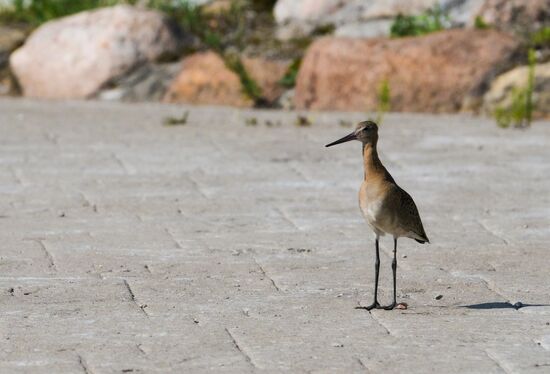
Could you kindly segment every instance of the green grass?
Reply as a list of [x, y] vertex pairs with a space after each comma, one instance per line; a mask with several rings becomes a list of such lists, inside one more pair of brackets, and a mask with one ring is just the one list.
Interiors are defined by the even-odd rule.
[[251, 5], [255, 10], [259, 11], [268, 12], [272, 12], [273, 9], [277, 0], [250, 0]]
[[0, 23], [21, 23], [36, 26], [53, 19], [62, 17], [83, 11], [122, 3], [128, 3], [133, 4], [137, 0], [128, 0], [126, 1], [118, 0], [32, 0], [28, 1], [22, 0], [12, 0], [12, 7], [0, 9]]
[[[181, 25], [183, 29], [197, 37], [199, 41], [197, 49], [212, 49], [220, 53], [230, 47], [243, 51], [251, 43], [251, 39], [258, 38], [257, 32], [250, 32], [262, 27], [270, 29], [263, 34], [273, 37], [271, 27], [274, 23], [271, 11], [276, 0], [232, 0], [229, 9], [216, 13], [205, 13], [202, 7], [192, 5], [186, 0], [148, 0], [141, 3], [150, 8], [164, 12], [173, 18]], [[92, 9], [119, 4], [136, 4], [139, 0], [12, 0], [12, 6], [0, 9], [0, 23], [9, 24], [25, 24], [35, 27], [50, 20]]]
[[248, 97], [252, 99], [258, 104], [262, 101], [262, 91], [256, 82], [248, 73], [246, 69], [239, 56], [230, 54], [227, 54], [224, 59], [226, 66], [238, 75], [244, 92]]
[[310, 127], [313, 123], [311, 119], [305, 115], [298, 114], [296, 118], [294, 124], [298, 127]]
[[238, 0], [233, 0], [229, 9], [215, 14], [205, 13], [201, 7], [191, 5], [184, 0], [177, 1], [153, 0], [151, 7], [162, 11], [168, 14], [172, 17], [181, 25], [183, 29], [197, 36], [199, 40], [199, 48], [205, 48], [212, 49], [220, 53], [230, 47], [242, 50], [246, 47], [247, 28], [246, 20], [244, 16], [245, 12], [252, 9], [252, 4], [250, 1]]
[[376, 115], [375, 117], [369, 116], [368, 119], [375, 122], [380, 126], [383, 122], [385, 114], [390, 111], [391, 107], [391, 90], [389, 80], [385, 77], [380, 83], [377, 89], [377, 102]]
[[395, 37], [418, 36], [442, 30], [445, 28], [445, 25], [449, 20], [448, 16], [443, 12], [439, 6], [437, 6], [418, 15], [399, 15], [395, 18], [390, 31], [391, 36]]
[[486, 23], [482, 16], [476, 16], [474, 22], [474, 26], [475, 28], [480, 30], [489, 29], [490, 27], [490, 25]]
[[391, 91], [389, 81], [387, 78], [383, 79], [378, 89], [377, 95], [378, 103], [376, 123], [380, 125], [383, 121], [384, 115], [390, 110], [391, 106]]
[[511, 103], [507, 106], [498, 106], [495, 110], [493, 114], [498, 126], [506, 129], [512, 125], [517, 128], [524, 128], [530, 126], [532, 119], [532, 114], [534, 109], [533, 97], [536, 61], [535, 51], [531, 48], [528, 52], [528, 59], [529, 63], [528, 68], [528, 76], [527, 85], [524, 87], [515, 87], [512, 91]]
[[271, 9], [275, 2], [268, 0], [233, 0], [229, 9], [216, 13], [203, 12], [203, 8], [191, 5], [185, 0], [174, 1], [162, 0], [150, 0], [149, 7], [162, 11], [174, 18], [184, 30], [196, 36], [198, 40], [195, 50], [212, 50], [222, 56], [227, 67], [238, 75], [245, 95], [250, 98], [259, 106], [263, 103], [262, 91], [258, 84], [248, 73], [238, 54], [245, 49], [249, 42], [251, 25], [245, 16], [247, 12], [254, 10], [265, 13], [265, 9]]
[[550, 27], [546, 26], [537, 31], [530, 36], [530, 41], [533, 46], [542, 48], [543, 47], [550, 48]]
[[188, 119], [189, 115], [189, 111], [185, 111], [182, 115], [181, 117], [168, 117], [163, 120], [163, 125], [166, 126], [182, 126], [187, 124]]
[[302, 60], [301, 58], [296, 58], [288, 68], [285, 74], [281, 79], [279, 82], [280, 85], [286, 88], [292, 88], [296, 85], [296, 80]]
[[217, 13], [205, 13], [202, 8], [190, 5], [184, 0], [168, 3], [164, 0], [153, 0], [150, 6], [171, 15], [181, 25], [183, 29], [195, 35], [198, 39], [197, 50], [212, 49], [222, 57], [227, 67], [238, 75], [245, 95], [253, 100], [257, 106], [264, 104], [262, 90], [256, 82], [247, 71], [239, 55], [248, 45], [249, 32], [251, 25], [244, 15], [254, 9], [263, 9], [272, 7], [273, 3], [267, 0], [233, 0], [228, 10]]

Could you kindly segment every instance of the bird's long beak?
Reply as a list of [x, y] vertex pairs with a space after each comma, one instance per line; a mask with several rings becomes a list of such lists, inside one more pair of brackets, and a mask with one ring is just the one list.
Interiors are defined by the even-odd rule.
[[355, 132], [352, 132], [352, 133], [344, 137], [329, 144], [325, 145], [325, 147], [328, 147], [346, 142], [357, 139]]

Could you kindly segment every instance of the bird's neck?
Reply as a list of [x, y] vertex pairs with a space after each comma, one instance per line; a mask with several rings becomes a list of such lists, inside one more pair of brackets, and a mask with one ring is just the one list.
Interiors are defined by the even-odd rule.
[[377, 146], [376, 142], [363, 143], [363, 154], [364, 172], [364, 176], [365, 180], [370, 177], [379, 173], [383, 170], [383, 167], [377, 153]]

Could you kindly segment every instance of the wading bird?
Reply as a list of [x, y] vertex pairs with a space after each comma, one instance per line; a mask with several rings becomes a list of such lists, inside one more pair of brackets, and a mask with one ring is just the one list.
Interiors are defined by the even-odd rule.
[[[356, 308], [370, 310], [374, 308], [392, 310], [397, 304], [396, 296], [397, 246], [397, 238], [406, 237], [413, 239], [422, 244], [430, 241], [424, 230], [417, 208], [411, 196], [396, 184], [393, 178], [380, 161], [377, 151], [378, 131], [378, 126], [372, 121], [359, 122], [354, 132], [336, 141], [326, 145], [327, 147], [358, 139], [362, 144], [363, 152], [364, 178], [359, 191], [359, 205], [362, 213], [367, 223], [374, 232], [376, 256], [375, 265], [375, 277], [374, 300], [370, 306]], [[386, 234], [392, 235], [394, 240], [392, 268], [393, 274], [393, 302], [386, 306], [381, 306], [378, 301], [378, 286], [380, 262], [379, 249], [379, 238]]]

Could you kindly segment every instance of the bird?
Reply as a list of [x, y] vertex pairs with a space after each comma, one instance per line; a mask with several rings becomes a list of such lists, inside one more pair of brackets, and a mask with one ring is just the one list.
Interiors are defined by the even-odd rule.
[[[363, 216], [374, 234], [376, 255], [375, 264], [374, 302], [368, 306], [360, 306], [356, 308], [368, 310], [377, 309], [393, 310], [397, 305], [396, 288], [397, 260], [397, 239], [403, 237], [413, 239], [421, 244], [429, 243], [416, 204], [410, 195], [398, 185], [379, 159], [377, 149], [378, 137], [378, 125], [371, 120], [358, 123], [354, 131], [340, 139], [326, 145], [328, 147], [355, 140], [360, 141], [362, 146], [364, 173], [364, 179], [359, 190], [359, 206]], [[392, 263], [393, 283], [393, 303], [382, 307], [378, 301], [378, 285], [380, 264], [379, 245], [379, 239], [386, 234], [393, 236], [393, 259]]]

